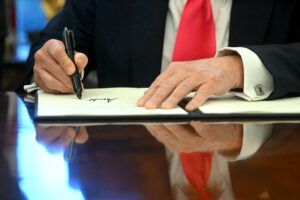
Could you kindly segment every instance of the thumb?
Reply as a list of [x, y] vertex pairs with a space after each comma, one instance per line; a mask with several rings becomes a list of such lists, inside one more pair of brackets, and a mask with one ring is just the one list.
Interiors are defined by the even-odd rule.
[[88, 61], [88, 57], [83, 53], [76, 52], [74, 58], [79, 71], [79, 73], [81, 73], [83, 69], [87, 66]]

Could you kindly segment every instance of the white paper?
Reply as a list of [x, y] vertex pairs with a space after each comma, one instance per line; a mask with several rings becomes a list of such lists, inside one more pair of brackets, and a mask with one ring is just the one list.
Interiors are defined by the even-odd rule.
[[124, 116], [157, 115], [186, 115], [187, 113], [183, 108], [177, 107], [173, 109], [163, 110], [165, 109], [146, 109], [143, 107], [138, 107], [137, 104], [138, 99], [142, 96], [146, 88], [100, 88], [96, 89], [85, 89], [82, 94], [82, 98], [78, 99], [74, 94], [63, 95], [53, 94], [46, 93], [42, 91], [38, 91], [38, 103], [37, 116], [84, 116]]
[[215, 96], [210, 98], [204, 105], [199, 108], [203, 113], [213, 113], [226, 114], [241, 113], [245, 113], [254, 114], [252, 113], [261, 114], [289, 114], [295, 114], [300, 113], [300, 97], [290, 98], [286, 98], [274, 100], [254, 101], [247, 101], [228, 93], [228, 94], [221, 96]]
[[[77, 99], [76, 94], [51, 94], [38, 90], [38, 98], [37, 117], [42, 117], [83, 116], [111, 116], [146, 116], [163, 115], [186, 116], [188, 113], [183, 109], [178, 106], [173, 109], [148, 109], [137, 106], [137, 102], [147, 88], [99, 88], [95, 89], [85, 89], [82, 95], [82, 99]], [[229, 94], [221, 96], [213, 96], [203, 105], [199, 107], [200, 111], [206, 114], [232, 114], [236, 113], [251, 114], [255, 113], [258, 114], [293, 114], [300, 113], [300, 97], [294, 98], [290, 98], [268, 101], [257, 101], [249, 102]]]

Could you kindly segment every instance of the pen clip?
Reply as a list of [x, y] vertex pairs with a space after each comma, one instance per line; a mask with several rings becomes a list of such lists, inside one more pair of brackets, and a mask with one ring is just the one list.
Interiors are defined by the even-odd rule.
[[75, 35], [73, 30], [69, 29], [66, 27], [65, 26], [63, 33], [63, 40], [65, 44], [65, 48], [69, 50], [74, 50], [76, 46], [75, 39]]

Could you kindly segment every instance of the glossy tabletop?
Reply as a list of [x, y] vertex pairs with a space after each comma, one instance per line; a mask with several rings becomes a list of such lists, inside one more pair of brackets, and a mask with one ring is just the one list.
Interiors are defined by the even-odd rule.
[[34, 99], [10, 92], [1, 92], [0, 100], [0, 199], [66, 200], [89, 199], [129, 200], [214, 199], [222, 199], [226, 200], [237, 199], [300, 199], [300, 119], [296, 119], [275, 121], [262, 119], [256, 119], [236, 121], [225, 120], [205, 121], [166, 121], [146, 122], [133, 121], [129, 122], [95, 121], [89, 123], [84, 120], [70, 123], [57, 121], [50, 123], [35, 122], [33, 118], [34, 112]]

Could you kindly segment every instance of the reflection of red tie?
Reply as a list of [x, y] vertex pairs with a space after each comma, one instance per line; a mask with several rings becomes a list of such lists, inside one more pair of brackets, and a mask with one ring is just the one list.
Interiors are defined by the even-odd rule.
[[210, 153], [206, 153], [202, 152], [200, 153], [181, 153], [180, 156], [181, 164], [184, 172], [190, 184], [196, 189], [198, 197], [197, 199], [202, 200], [209, 200], [213, 199], [211, 195], [207, 190], [207, 184], [209, 177], [211, 168], [211, 164], [212, 154]]
[[[176, 38], [172, 61], [185, 61], [213, 57], [216, 50], [215, 31], [213, 17], [210, 0], [187, 0], [185, 7], [182, 14]], [[205, 200], [209, 200], [213, 198], [208, 192], [206, 188], [211, 168], [211, 153], [191, 153], [189, 154], [181, 153], [180, 157], [183, 170], [189, 182], [196, 190], [198, 195], [198, 199]]]
[[203, 58], [214, 57], [216, 47], [214, 23], [210, 0], [187, 0], [185, 7], [182, 14], [176, 38], [173, 54], [172, 61], [181, 61], [194, 60]]

